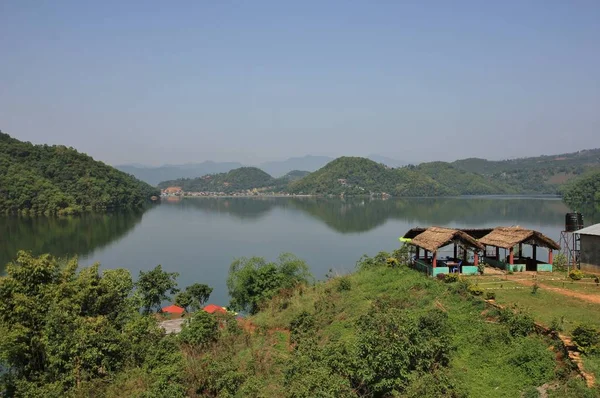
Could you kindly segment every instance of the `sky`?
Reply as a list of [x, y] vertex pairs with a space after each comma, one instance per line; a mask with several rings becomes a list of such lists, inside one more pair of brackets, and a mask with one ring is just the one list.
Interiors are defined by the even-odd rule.
[[493, 1], [215, 1], [80, 1], [4, 0], [0, 2], [0, 130], [24, 141], [71, 146], [109, 164], [139, 163], [151, 165], [206, 161], [240, 161], [247, 164], [309, 154], [330, 156], [379, 154], [411, 162], [478, 157], [497, 159], [561, 153], [600, 146], [600, 0]]

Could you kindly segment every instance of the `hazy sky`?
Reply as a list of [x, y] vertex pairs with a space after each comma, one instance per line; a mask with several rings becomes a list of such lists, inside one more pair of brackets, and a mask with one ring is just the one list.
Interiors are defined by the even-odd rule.
[[136, 162], [150, 164], [177, 163], [210, 160], [237, 160], [248, 163], [308, 154], [361, 155], [376, 153], [407, 160], [449, 160], [473, 156], [497, 159], [600, 147], [600, 0], [488, 1], [235, 1], [83, 1], [1, 0], [0, 5], [0, 129], [18, 138], [36, 143], [66, 144], [111, 164]]

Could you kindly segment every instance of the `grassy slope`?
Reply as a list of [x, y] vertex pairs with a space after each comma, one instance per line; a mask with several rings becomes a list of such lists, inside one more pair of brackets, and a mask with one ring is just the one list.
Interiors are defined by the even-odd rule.
[[[252, 322], [264, 329], [287, 329], [291, 320], [303, 310], [314, 313], [316, 307], [328, 306], [331, 317], [319, 327], [321, 342], [338, 340], [352, 342], [356, 333], [354, 322], [357, 318], [368, 312], [375, 299], [387, 296], [399, 305], [416, 312], [421, 312], [434, 307], [447, 311], [455, 332], [454, 342], [456, 350], [451, 363], [450, 372], [457, 383], [465, 389], [470, 397], [514, 397], [531, 389], [534, 384], [527, 374], [511, 365], [507, 359], [524, 343], [521, 339], [503, 340], [505, 326], [487, 322], [481, 314], [485, 309], [482, 301], [463, 297], [451, 291], [448, 285], [432, 280], [417, 272], [405, 268], [401, 269], [378, 268], [373, 270], [363, 271], [348, 276], [352, 288], [348, 291], [337, 292], [335, 279], [320, 285], [290, 299], [285, 310], [278, 310], [283, 302], [275, 300], [268, 309], [252, 318]], [[541, 337], [528, 337], [526, 344], [548, 344]], [[268, 384], [280, 385], [279, 372], [272, 372]], [[289, 354], [285, 349], [279, 353], [284, 357]]]

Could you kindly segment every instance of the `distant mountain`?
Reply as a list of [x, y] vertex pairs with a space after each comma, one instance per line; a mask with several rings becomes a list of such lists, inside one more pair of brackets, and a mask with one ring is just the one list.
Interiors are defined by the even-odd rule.
[[471, 158], [454, 161], [452, 165], [462, 170], [482, 175], [493, 180], [501, 182], [512, 187], [522, 193], [559, 193], [560, 186], [577, 177], [585, 172], [600, 166], [600, 149], [591, 149], [571, 153], [514, 159], [498, 161], [491, 161], [479, 158]]
[[34, 145], [28, 142], [23, 142], [0, 132], [0, 214], [27, 214], [31, 215], [70, 214], [94, 210], [100, 211], [119, 208], [132, 208], [141, 207], [144, 203], [149, 202], [151, 197], [159, 194], [158, 190], [131, 176], [75, 150], [64, 146]]
[[386, 193], [396, 196], [433, 196], [513, 193], [510, 188], [504, 185], [490, 181], [479, 175], [457, 169], [448, 163], [438, 162], [417, 166], [411, 166], [393, 169], [369, 159], [357, 157], [341, 157], [331, 162], [321, 169], [295, 182], [291, 183], [288, 189], [291, 193], [318, 194], [335, 194], [356, 195], [374, 193]]
[[280, 177], [294, 170], [305, 170], [311, 172], [315, 171], [321, 168], [334, 159], [326, 156], [319, 156], [307, 155], [303, 157], [293, 157], [286, 160], [265, 162], [259, 165], [260, 168], [275, 177]]
[[123, 165], [115, 166], [117, 169], [132, 175], [141, 180], [155, 186], [162, 181], [184, 178], [194, 178], [209, 174], [221, 173], [242, 167], [242, 164], [237, 162], [220, 162], [206, 161], [201, 163], [193, 163], [177, 165], [166, 165], [155, 167], [139, 165]]
[[395, 168], [404, 166], [409, 164], [406, 162], [402, 161], [392, 158], [381, 155], [376, 154], [372, 154], [367, 157], [367, 158], [376, 162], [379, 163], [383, 164], [389, 167]]
[[196, 178], [190, 179], [179, 179], [164, 181], [158, 184], [158, 187], [162, 189], [172, 186], [182, 187], [183, 191], [192, 192], [219, 192], [230, 193], [257, 188], [262, 188], [275, 185], [278, 182], [274, 178], [260, 169], [255, 167], [242, 167], [230, 171], [226, 173], [211, 174]]

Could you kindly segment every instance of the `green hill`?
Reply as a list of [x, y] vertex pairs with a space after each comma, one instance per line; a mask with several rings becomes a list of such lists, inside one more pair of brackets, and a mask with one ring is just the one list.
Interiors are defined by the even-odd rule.
[[184, 191], [191, 192], [222, 192], [229, 193], [257, 188], [262, 188], [275, 185], [276, 181], [273, 177], [256, 167], [242, 167], [230, 171], [226, 173], [211, 174], [196, 178], [190, 179], [180, 179], [161, 182], [158, 187], [162, 189], [172, 186], [181, 187]]
[[478, 194], [494, 194], [515, 193], [511, 189], [502, 184], [489, 181], [483, 176], [457, 169], [447, 163], [439, 162], [429, 163], [418, 166], [409, 166], [393, 169], [365, 158], [355, 157], [341, 157], [331, 162], [321, 169], [289, 185], [289, 191], [293, 193], [316, 194], [354, 195], [385, 192], [394, 196], [432, 196]]
[[600, 166], [600, 149], [591, 149], [571, 153], [514, 159], [498, 161], [493, 161], [477, 158], [471, 158], [454, 161], [452, 165], [459, 169], [479, 174], [496, 181], [500, 181], [523, 193], [558, 193], [560, 186], [591, 169]]
[[63, 146], [36, 145], [20, 141], [0, 132], [0, 214], [59, 214], [78, 213], [82, 211], [140, 207], [154, 195], [158, 195], [158, 191], [149, 185], [71, 148]]

